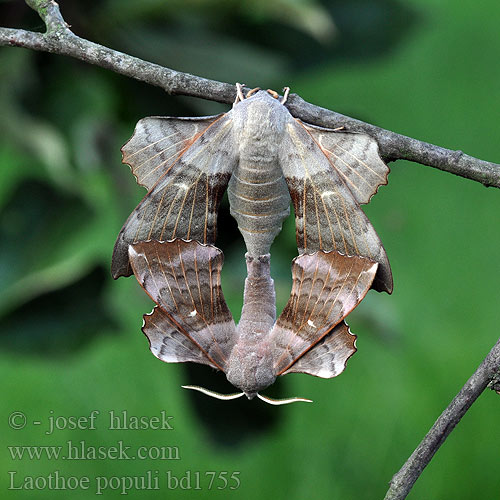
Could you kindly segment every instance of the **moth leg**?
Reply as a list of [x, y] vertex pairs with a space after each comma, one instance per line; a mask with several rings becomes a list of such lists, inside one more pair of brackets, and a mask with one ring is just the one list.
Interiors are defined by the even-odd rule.
[[257, 87], [255, 88], [250, 90], [247, 94], [246, 98], [250, 97], [252, 95], [262, 89], [259, 88], [261, 87]]
[[267, 91], [270, 95], [276, 99], [278, 99], [279, 95], [277, 92], [271, 89], [267, 89]]
[[236, 83], [236, 97], [234, 103], [235, 104], [245, 99], [243, 92], [243, 87], [245, 84]]
[[333, 129], [331, 130], [335, 132], [337, 131], [344, 130], [345, 128], [345, 126], [341, 126], [337, 127]]
[[281, 104], [285, 104], [286, 100], [287, 101], [290, 90], [290, 87], [283, 87], [284, 95], [281, 101]]

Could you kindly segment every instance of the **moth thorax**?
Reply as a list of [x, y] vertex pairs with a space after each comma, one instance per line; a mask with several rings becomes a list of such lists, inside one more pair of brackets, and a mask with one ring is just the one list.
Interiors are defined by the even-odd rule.
[[239, 146], [240, 154], [246, 155], [245, 152], [262, 153], [262, 157], [276, 156], [283, 136], [285, 132], [285, 126], [288, 115], [287, 111], [281, 103], [267, 94], [260, 92], [250, 98], [244, 100], [236, 105], [233, 110], [233, 116], [234, 130], [236, 142]]
[[230, 383], [244, 392], [250, 400], [260, 391], [271, 385], [275, 380], [276, 376], [274, 370], [270, 346], [265, 342], [261, 342], [257, 345], [252, 343], [249, 345], [240, 340], [238, 344], [234, 346], [230, 356], [226, 373], [226, 377]]

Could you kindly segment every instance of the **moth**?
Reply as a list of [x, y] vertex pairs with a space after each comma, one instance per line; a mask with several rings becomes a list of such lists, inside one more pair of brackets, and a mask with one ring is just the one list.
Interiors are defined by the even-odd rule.
[[126, 221], [117, 238], [112, 259], [112, 277], [129, 276], [132, 272], [128, 251], [129, 245], [148, 240], [168, 241], [178, 238], [211, 245], [215, 243], [217, 212], [222, 196], [227, 188], [231, 211], [244, 238], [249, 255], [255, 258], [269, 253], [271, 244], [289, 213], [290, 201], [294, 207], [298, 253], [332, 252], [365, 257], [380, 264], [372, 286], [379, 291], [392, 292], [393, 284], [390, 266], [382, 243], [360, 206], [370, 200], [380, 186], [387, 183], [388, 168], [379, 156], [377, 143], [368, 135], [313, 126], [293, 117], [285, 106], [287, 91], [283, 100], [274, 92], [255, 89], [244, 96], [241, 86], [237, 86], [237, 97], [232, 109], [221, 115], [193, 118], [151, 117], [140, 120], [131, 139], [122, 147], [123, 161], [130, 166], [139, 184], [147, 188], [148, 192]]
[[231, 399], [245, 395], [250, 399], [256, 396], [272, 405], [308, 400], [301, 398], [274, 400], [259, 393], [274, 382], [277, 376], [295, 372], [330, 378], [342, 372], [348, 359], [355, 351], [355, 337], [343, 320], [360, 302], [370, 288], [380, 264], [365, 257], [343, 255], [335, 251], [299, 255], [292, 263], [293, 282], [290, 299], [276, 321], [274, 284], [270, 274], [270, 254], [254, 257], [246, 253], [247, 274], [244, 293], [244, 303], [240, 321], [237, 327], [223, 297], [220, 278], [223, 261], [222, 252], [215, 247], [190, 240], [176, 239], [172, 241], [160, 242], [155, 240], [135, 243], [129, 246], [129, 258], [133, 272], [144, 289], [157, 305], [150, 314], [144, 316], [143, 332], [148, 337], [152, 354], [166, 362], [192, 362], [204, 364], [225, 372], [227, 379], [242, 392], [225, 396], [196, 386], [185, 386], [221, 399]]

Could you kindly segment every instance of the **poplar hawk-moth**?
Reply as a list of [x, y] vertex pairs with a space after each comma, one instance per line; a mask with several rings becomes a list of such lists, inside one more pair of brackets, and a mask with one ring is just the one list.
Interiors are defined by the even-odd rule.
[[[392, 291], [392, 274], [383, 246], [358, 204], [368, 202], [380, 185], [387, 182], [388, 168], [379, 157], [376, 142], [364, 134], [341, 132], [313, 126], [292, 117], [275, 93], [259, 91], [244, 98], [239, 86], [238, 97], [231, 111], [217, 116], [197, 118], [147, 118], [140, 121], [132, 138], [123, 148], [124, 162], [129, 164], [138, 182], [148, 188], [148, 193], [123, 226], [114, 249], [112, 271], [115, 278], [132, 272], [158, 306], [145, 318], [144, 333], [148, 336], [152, 352], [163, 361], [189, 361], [201, 363], [223, 370], [234, 385], [250, 398], [256, 395], [267, 401], [273, 401], [257, 393], [281, 375], [296, 371], [329, 378], [341, 373], [348, 358], [355, 352], [354, 339], [343, 319], [360, 301], [371, 286], [379, 290]], [[220, 289], [221, 252], [211, 245], [215, 241], [217, 209], [227, 186], [231, 209], [247, 246], [247, 275], [242, 315], [239, 325], [235, 326]], [[289, 302], [276, 322], [274, 286], [270, 275], [269, 248], [289, 212], [290, 200], [294, 204], [299, 255], [292, 265], [293, 287]], [[217, 397], [229, 398], [198, 388]]]

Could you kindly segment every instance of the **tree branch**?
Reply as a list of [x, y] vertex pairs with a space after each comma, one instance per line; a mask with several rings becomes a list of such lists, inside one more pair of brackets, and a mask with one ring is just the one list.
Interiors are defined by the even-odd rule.
[[490, 384], [493, 390], [498, 390], [497, 386], [500, 367], [500, 338], [474, 373], [465, 384], [457, 395], [436, 421], [430, 430], [397, 474], [392, 478], [389, 489], [384, 500], [401, 500], [405, 499], [419, 476], [451, 432], [485, 388]]
[[[0, 45], [21, 47], [58, 54], [70, 56], [161, 88], [170, 94], [192, 96], [229, 104], [233, 102], [235, 97], [235, 85], [206, 79], [160, 66], [105, 47], [76, 36], [69, 28], [62, 16], [57, 3], [50, 0], [26, 0], [27, 5], [37, 11], [47, 27], [45, 34], [16, 29], [0, 28]], [[365, 132], [377, 140], [382, 157], [388, 162], [402, 159], [416, 162], [458, 175], [481, 183], [486, 186], [500, 187], [500, 165], [474, 158], [459, 151], [450, 150], [389, 131], [378, 127], [308, 103], [295, 94], [291, 94], [287, 101], [287, 107], [294, 116], [312, 124], [332, 128], [343, 126], [348, 130]]]

